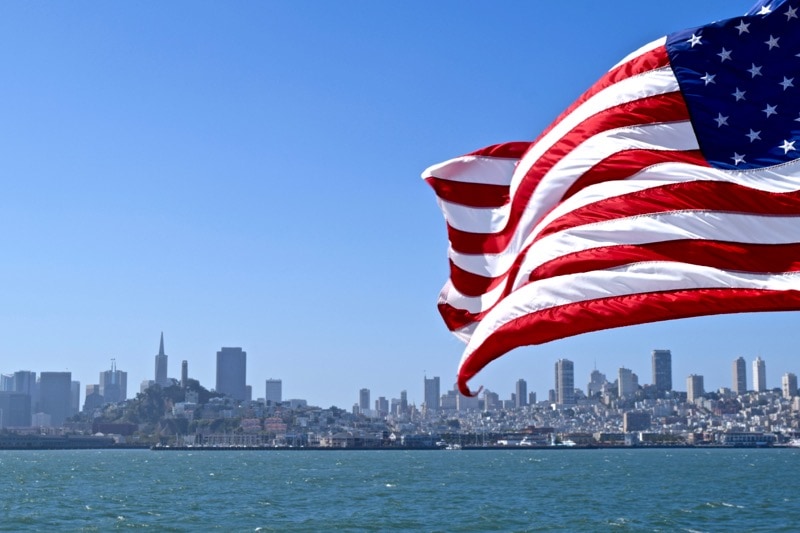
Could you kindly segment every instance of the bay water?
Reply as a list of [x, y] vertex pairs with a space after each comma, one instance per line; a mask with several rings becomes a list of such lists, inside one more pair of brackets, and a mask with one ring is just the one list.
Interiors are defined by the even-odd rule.
[[152, 451], [148, 450], [0, 451], [0, 531], [103, 531], [148, 529], [152, 531], [646, 531], [800, 531], [800, 449], [693, 449], [485, 450], [429, 451]]

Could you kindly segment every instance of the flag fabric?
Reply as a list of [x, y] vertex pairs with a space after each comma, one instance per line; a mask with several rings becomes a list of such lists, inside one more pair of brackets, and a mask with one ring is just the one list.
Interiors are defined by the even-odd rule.
[[457, 372], [460, 392], [471, 395], [467, 382], [491, 361], [519, 346], [537, 344], [591, 331], [669, 319], [725, 313], [800, 309], [800, 0], [761, 2], [743, 16], [672, 34], [634, 52], [606, 73], [533, 142], [514, 142], [491, 146], [430, 167], [421, 176], [433, 187], [448, 226], [450, 277], [439, 296], [439, 309], [448, 328], [467, 344]]

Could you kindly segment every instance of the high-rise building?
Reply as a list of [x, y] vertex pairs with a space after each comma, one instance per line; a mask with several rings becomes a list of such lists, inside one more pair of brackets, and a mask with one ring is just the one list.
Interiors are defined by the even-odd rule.
[[667, 392], [672, 390], [672, 372], [671, 351], [657, 349], [652, 351], [652, 365], [653, 383], [658, 393]]
[[186, 388], [188, 384], [188, 361], [183, 359], [181, 366], [181, 387]]
[[86, 385], [85, 389], [84, 404], [83, 410], [87, 412], [93, 411], [95, 409], [102, 407], [105, 402], [104, 398], [100, 393], [100, 384], [92, 384], [90, 385]]
[[164, 351], [164, 339], [163, 332], [161, 332], [159, 352], [155, 357], [155, 383], [163, 388], [169, 386], [168, 371], [168, 357]]
[[375, 409], [379, 417], [380, 416], [386, 416], [389, 412], [389, 402], [385, 397], [381, 396], [375, 402]]
[[0, 428], [13, 427], [29, 427], [31, 424], [31, 411], [30, 398], [28, 394], [20, 392], [8, 391], [0, 391]]
[[623, 367], [618, 369], [618, 394], [620, 398], [629, 398], [634, 394], [636, 390], [634, 376], [632, 370]]
[[733, 376], [732, 386], [733, 392], [738, 395], [745, 394], [747, 391], [746, 368], [746, 363], [744, 357], [739, 357], [733, 362], [732, 369], [732, 378]]
[[527, 405], [528, 398], [527, 389], [527, 382], [523, 379], [519, 379], [516, 383], [516, 407], [519, 408]]
[[50, 416], [50, 422], [53, 427], [60, 427], [70, 415], [72, 403], [72, 385], [71, 372], [41, 372], [39, 379], [39, 411]]
[[99, 394], [102, 396], [105, 403], [118, 403], [127, 400], [127, 372], [117, 370], [115, 360], [112, 359], [111, 369], [100, 373], [99, 384]]
[[359, 408], [362, 413], [368, 411], [370, 408], [370, 390], [366, 388], [362, 388], [359, 392]]
[[782, 376], [782, 394], [784, 398], [790, 399], [797, 396], [797, 376], [793, 373], [787, 373]]
[[267, 379], [265, 385], [265, 400], [268, 404], [277, 405], [282, 402], [282, 379]]
[[767, 391], [765, 361], [760, 358], [760, 356], [752, 362], [753, 374], [753, 389], [757, 392], [763, 392]]
[[429, 379], [425, 376], [424, 381], [424, 399], [426, 410], [438, 411], [440, 407], [440, 379], [438, 376]]
[[38, 387], [36, 372], [28, 371], [18, 371], [13, 373], [13, 384], [11, 390], [15, 392], [20, 392], [28, 395], [31, 406], [31, 414], [33, 414], [39, 400]]
[[71, 398], [69, 416], [71, 417], [75, 415], [80, 412], [80, 382], [73, 380], [71, 383]]
[[246, 380], [246, 353], [239, 347], [224, 347], [217, 352], [216, 365], [216, 392], [228, 396], [233, 399], [242, 401], [248, 399]]
[[400, 404], [399, 402], [400, 413], [403, 414], [407, 412], [408, 410], [408, 404], [407, 391], [403, 389], [400, 393]]
[[591, 397], [602, 392], [603, 385], [607, 382], [606, 376], [595, 368], [590, 375], [590, 381], [587, 386], [587, 396]]
[[14, 391], [13, 387], [14, 379], [12, 374], [0, 374], [0, 392], [12, 392]]
[[574, 367], [573, 362], [567, 359], [559, 359], [555, 365], [555, 395], [557, 404], [566, 405], [575, 404], [574, 377]]
[[690, 374], [687, 379], [687, 402], [693, 403], [704, 394], [704, 379], [702, 375]]

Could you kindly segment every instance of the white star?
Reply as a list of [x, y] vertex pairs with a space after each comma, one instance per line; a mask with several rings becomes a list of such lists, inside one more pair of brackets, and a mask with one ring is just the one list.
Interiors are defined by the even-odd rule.
[[771, 50], [776, 47], [779, 47], [778, 43], [779, 37], [777, 38], [770, 35], [770, 39], [764, 43], [769, 46], [769, 50]]
[[762, 6], [760, 10], [757, 14], [760, 15], [769, 15], [767, 14], [771, 13], [771, 6], [769, 5], [764, 5], [766, 6]]
[[744, 163], [744, 155], [741, 155], [735, 152], [731, 159], [733, 159], [734, 163], [732, 163], [736, 166], [740, 163]]
[[773, 106], [767, 105], [765, 109], [761, 110], [766, 114], [767, 118], [773, 114], [777, 114], [776, 109], [777, 105]]
[[742, 35], [742, 33], [749, 33], [749, 27], [750, 23], [746, 23], [742, 20], [739, 25], [735, 28], [739, 31], [739, 35]]
[[743, 100], [745, 99], [745, 95], [746, 91], [742, 91], [737, 87], [735, 92], [731, 94], [735, 97], [736, 101]]
[[749, 138], [751, 143], [755, 141], [756, 140], [761, 140], [760, 135], [761, 131], [755, 131], [751, 129], [750, 128], [750, 133], [745, 135]]
[[786, 154], [790, 151], [794, 151], [795, 149], [794, 145], [796, 141], [792, 141], [784, 140], [783, 145], [782, 145], [778, 147], [784, 149], [784, 154]]
[[717, 118], [713, 120], [717, 122], [718, 128], [722, 126], [723, 125], [728, 125], [727, 121], [729, 117], [730, 116], [724, 116], [720, 113], [719, 113]]
[[751, 73], [751, 77], [754, 78], [761, 75], [761, 70], [762, 66], [757, 66], [753, 63], [750, 69], [746, 70]]
[[705, 75], [700, 78], [701, 79], [705, 81], [705, 85], [709, 85], [710, 84], [715, 83], [714, 79], [716, 75], [707, 73]]
[[795, 8], [789, 7], [786, 13], [785, 12], [785, 16], [787, 16], [787, 21], [793, 18], [798, 18], [796, 12], [797, 12], [797, 8]]
[[779, 85], [783, 86], [784, 91], [785, 90], [790, 87], [794, 87], [793, 82], [794, 78], [788, 78], [784, 77], [783, 81]]
[[697, 44], [702, 44], [701, 41], [701, 37], [694, 34], [692, 34], [692, 37], [686, 42], [689, 42], [692, 48]]
[[720, 53], [716, 54], [721, 57], [721, 62], [723, 62], [726, 60], [730, 60], [731, 58], [731, 51], [727, 50], [723, 47]]

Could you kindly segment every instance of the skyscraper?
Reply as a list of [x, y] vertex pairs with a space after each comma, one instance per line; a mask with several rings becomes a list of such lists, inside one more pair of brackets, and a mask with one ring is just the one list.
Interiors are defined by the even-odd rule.
[[246, 372], [246, 353], [240, 347], [224, 347], [217, 352], [216, 365], [216, 392], [226, 395], [233, 399], [242, 401], [247, 399]]
[[72, 403], [72, 381], [70, 372], [40, 372], [39, 382], [40, 411], [50, 416], [51, 425], [54, 427], [60, 427], [70, 415]]
[[652, 365], [653, 383], [657, 392], [667, 392], [672, 390], [672, 375], [671, 354], [671, 350], [661, 350], [657, 349], [652, 351]]
[[587, 396], [591, 397], [602, 392], [603, 385], [607, 382], [606, 376], [595, 368], [590, 375], [590, 381], [587, 387]]
[[733, 363], [732, 371], [733, 381], [732, 386], [734, 394], [740, 395], [747, 392], [746, 367], [746, 363], [744, 357], [738, 357]]
[[693, 403], [704, 394], [704, 378], [700, 375], [690, 374], [687, 379], [687, 402]]
[[782, 376], [782, 394], [784, 398], [790, 399], [797, 395], [797, 376], [793, 373], [787, 373]]
[[760, 358], [760, 356], [752, 362], [753, 370], [753, 389], [757, 392], [762, 392], [767, 391], [766, 378], [765, 361]]
[[635, 392], [635, 382], [632, 370], [623, 367], [618, 369], [618, 394], [622, 399], [623, 397], [630, 398]]
[[555, 386], [556, 404], [569, 405], [575, 403], [574, 386], [574, 366], [572, 361], [565, 359], [559, 359], [555, 365]]
[[516, 407], [518, 408], [527, 405], [528, 398], [527, 389], [527, 382], [523, 379], [519, 379], [516, 383]]
[[429, 379], [425, 376], [424, 381], [424, 398], [426, 409], [434, 411], [438, 411], [440, 406], [440, 379], [438, 376]]
[[164, 351], [164, 340], [163, 333], [162, 331], [160, 341], [159, 352], [155, 357], [155, 383], [163, 388], [169, 385], [167, 373], [168, 373], [168, 358]]
[[105, 403], [118, 403], [127, 400], [127, 373], [116, 369], [116, 364], [114, 359], [112, 359], [111, 370], [104, 371], [100, 373], [99, 384], [99, 392]]
[[370, 390], [366, 388], [362, 388], [359, 392], [359, 406], [360, 412], [364, 413], [370, 409]]
[[278, 379], [267, 379], [265, 385], [265, 401], [274, 405], [280, 404], [282, 401], [282, 380]]

